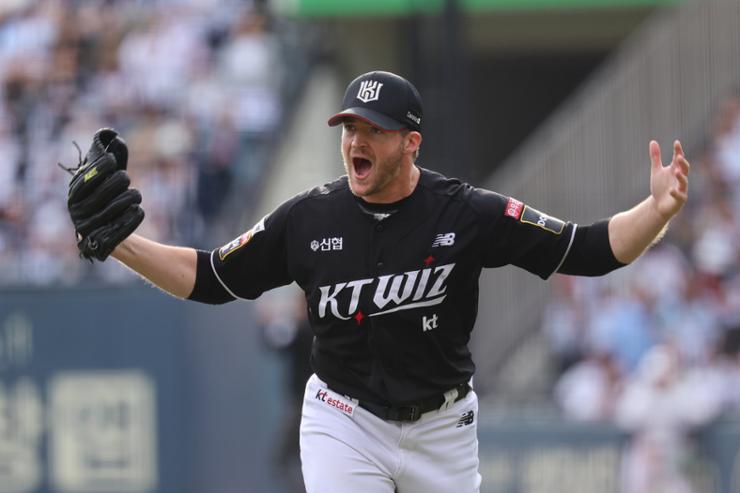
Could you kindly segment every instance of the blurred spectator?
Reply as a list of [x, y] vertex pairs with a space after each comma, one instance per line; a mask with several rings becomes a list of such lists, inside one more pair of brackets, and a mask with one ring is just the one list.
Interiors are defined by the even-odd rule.
[[263, 328], [263, 335], [267, 346], [278, 353], [283, 360], [285, 371], [285, 391], [288, 403], [285, 407], [288, 415], [280, 432], [276, 448], [273, 452], [277, 475], [289, 491], [298, 493], [304, 491], [301, 469], [299, 439], [299, 430], [306, 383], [313, 372], [310, 365], [310, 357], [313, 340], [313, 333], [308, 321], [305, 298], [302, 292], [298, 292], [283, 306], [275, 301], [276, 297], [268, 298], [258, 304]]
[[[65, 209], [67, 176], [55, 164], [58, 160], [71, 167], [79, 160], [71, 141], [77, 141], [85, 152], [95, 130], [106, 125], [118, 129], [131, 147], [129, 167], [134, 185], [142, 191], [147, 216], [142, 227], [150, 238], [173, 243], [204, 244], [210, 225], [218, 221], [223, 202], [236, 190], [255, 189], [270, 156], [268, 148], [282, 112], [284, 74], [278, 54], [279, 40], [262, 12], [262, 3], [242, 0], [153, 0], [149, 2], [106, 0], [71, 2], [60, 0], [17, 0], [0, 6], [0, 166], [0, 259], [5, 267], [0, 272], [0, 283], [67, 283], [91, 277], [115, 282], [136, 279], [125, 270], [107, 265], [90, 265], [77, 259], [73, 231]], [[255, 203], [240, 203], [241, 212]]]
[[575, 278], [568, 276], [555, 276], [553, 280], [557, 287], [543, 314], [543, 331], [548, 339], [555, 362], [558, 376], [581, 360], [584, 356], [583, 338], [586, 332], [586, 315], [584, 305], [573, 302], [577, 296]]
[[227, 112], [223, 112], [217, 122], [204, 132], [202, 149], [197, 158], [198, 163], [197, 192], [197, 207], [203, 219], [207, 222], [213, 221], [220, 213], [225, 198], [231, 191], [235, 166], [241, 149], [240, 137], [231, 117]]
[[[243, 136], [244, 155], [246, 159], [239, 168], [238, 180], [252, 189], [260, 176], [260, 168], [259, 164], [266, 152], [270, 134], [276, 126], [280, 112], [280, 94], [277, 83], [280, 79], [278, 56], [278, 45], [272, 34], [267, 31], [267, 18], [255, 12], [244, 12], [233, 27], [232, 35], [224, 45], [219, 62], [226, 86], [230, 93], [228, 104], [231, 114], [231, 120]], [[243, 62], [248, 59], [250, 63]]]
[[663, 339], [675, 346], [682, 360], [688, 364], [695, 365], [706, 363], [718, 345], [721, 335], [720, 306], [711, 284], [706, 282], [711, 279], [689, 269], [685, 274], [685, 282], [683, 286], [675, 290], [678, 298], [669, 301], [665, 300], [662, 306], [658, 308], [663, 335]]
[[693, 378], [687, 370], [682, 367], [678, 352], [668, 346], [656, 346], [642, 360], [638, 371], [628, 380], [616, 410], [617, 423], [631, 433], [631, 442], [627, 445], [623, 467], [622, 491], [626, 493], [689, 493], [693, 490], [685, 469], [691, 459], [692, 450], [690, 446], [689, 435], [695, 429], [710, 422], [720, 412], [722, 388], [703, 379]]
[[723, 178], [727, 180], [736, 189], [740, 184], [740, 97], [734, 96], [726, 99], [721, 103], [714, 126], [713, 145], [715, 156], [716, 164]]
[[718, 389], [718, 393], [722, 399], [722, 410], [735, 415], [740, 408], [740, 372], [740, 325], [736, 321], [735, 325], [725, 331], [723, 339], [717, 349], [709, 363], [697, 370], [696, 375], [702, 378], [703, 382], [711, 382], [713, 388]]
[[586, 421], [607, 421], [613, 419], [617, 400], [621, 391], [622, 377], [618, 366], [612, 356], [608, 353], [601, 353], [592, 355], [573, 366], [561, 376], [555, 387], [555, 396], [556, 400], [567, 417], [577, 420]]
[[596, 298], [600, 302], [597, 309], [592, 311], [585, 339], [588, 350], [597, 353], [607, 353], [611, 355], [622, 372], [627, 373], [633, 370], [646, 351], [650, 348], [654, 341], [652, 330], [654, 325], [648, 306], [652, 301], [649, 293], [635, 286], [629, 291], [618, 296], [605, 286], [601, 292], [601, 298]]
[[739, 230], [738, 226], [737, 213], [732, 207], [731, 203], [720, 193], [708, 198], [706, 203], [700, 212], [695, 242], [692, 249], [692, 255], [697, 267], [700, 271], [720, 278], [738, 265], [738, 253], [737, 246]]

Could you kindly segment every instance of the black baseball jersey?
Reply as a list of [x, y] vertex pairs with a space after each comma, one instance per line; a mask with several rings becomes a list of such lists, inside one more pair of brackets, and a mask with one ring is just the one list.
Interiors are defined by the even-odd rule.
[[265, 291], [294, 281], [305, 291], [310, 320], [315, 336], [311, 359], [314, 371], [334, 390], [359, 399], [386, 404], [402, 404], [439, 394], [470, 379], [475, 369], [467, 344], [477, 315], [479, 274], [482, 268], [514, 264], [546, 279], [563, 263], [575, 235], [576, 226], [543, 214], [516, 200], [422, 169], [418, 186], [412, 194], [398, 203], [382, 206], [368, 205], [351, 193], [346, 176], [289, 199], [242, 236], [210, 254], [212, 267], [221, 284], [233, 297], [253, 299]]

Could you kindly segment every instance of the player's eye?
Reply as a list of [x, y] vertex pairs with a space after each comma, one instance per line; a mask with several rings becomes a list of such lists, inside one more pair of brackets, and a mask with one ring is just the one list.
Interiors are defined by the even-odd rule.
[[382, 129], [376, 127], [372, 127], [372, 133], [376, 135], [381, 135], [385, 133]]

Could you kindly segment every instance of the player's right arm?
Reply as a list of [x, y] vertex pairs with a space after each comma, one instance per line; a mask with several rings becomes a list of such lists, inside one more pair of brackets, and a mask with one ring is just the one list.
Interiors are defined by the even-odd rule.
[[112, 251], [112, 256], [159, 288], [179, 298], [188, 298], [192, 292], [196, 282], [197, 262], [197, 251], [192, 248], [171, 246], [153, 241], [136, 234], [132, 234]]
[[291, 207], [307, 194], [300, 194], [285, 202], [247, 231], [221, 247], [210, 252], [191, 248], [165, 245], [134, 234], [130, 236], [113, 251], [112, 256], [159, 288], [177, 297], [210, 304], [219, 304], [239, 299], [255, 299], [269, 289], [288, 284], [294, 280], [288, 272], [286, 242], [286, 227]]

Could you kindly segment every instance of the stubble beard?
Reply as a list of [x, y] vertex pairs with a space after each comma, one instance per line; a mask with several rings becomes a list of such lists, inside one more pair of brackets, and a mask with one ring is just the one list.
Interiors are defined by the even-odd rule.
[[380, 192], [396, 179], [400, 174], [403, 157], [403, 150], [401, 145], [399, 145], [398, 152], [381, 161], [375, 163], [374, 165], [372, 181], [368, 185], [366, 190], [361, 191], [354, 187], [351, 170], [352, 164], [345, 159], [344, 153], [342, 153], [342, 158], [347, 175], [350, 188], [353, 194], [362, 198], [374, 195]]

